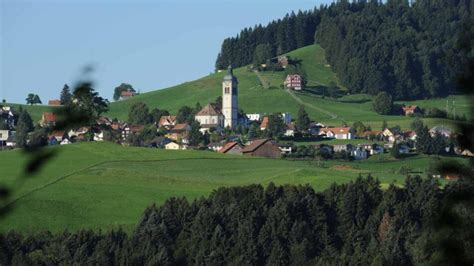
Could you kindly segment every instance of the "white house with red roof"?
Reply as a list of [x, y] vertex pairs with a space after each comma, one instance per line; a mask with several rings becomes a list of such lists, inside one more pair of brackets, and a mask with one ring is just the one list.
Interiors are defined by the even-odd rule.
[[321, 128], [319, 132], [319, 136], [324, 135], [328, 138], [343, 139], [353, 139], [354, 135], [351, 127], [331, 127], [327, 128]]
[[224, 120], [225, 120], [224, 116], [219, 108], [218, 108], [213, 104], [209, 103], [200, 110], [195, 116], [195, 120], [199, 122], [201, 127], [200, 131], [203, 133], [207, 131], [208, 133], [211, 129], [215, 129], [218, 131], [222, 130], [224, 126]]

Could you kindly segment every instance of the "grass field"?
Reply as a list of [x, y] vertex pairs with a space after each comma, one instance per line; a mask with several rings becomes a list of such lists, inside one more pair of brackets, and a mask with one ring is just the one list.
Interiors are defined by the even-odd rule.
[[[378, 160], [373, 158], [363, 163], [359, 162], [325, 161], [326, 162], [277, 160], [224, 155], [206, 151], [170, 151], [144, 148], [124, 147], [109, 143], [90, 142], [57, 147], [57, 156], [35, 177], [21, 178], [23, 165], [26, 159], [25, 155], [20, 150], [0, 152], [1, 169], [0, 174], [0, 183], [14, 187], [13, 201], [15, 209], [0, 223], [0, 232], [13, 229], [25, 232], [34, 232], [45, 229], [56, 231], [67, 229], [76, 230], [81, 228], [106, 229], [121, 226], [127, 229], [132, 229], [144, 209], [153, 203], [160, 204], [170, 196], [184, 196], [190, 199], [208, 195], [212, 190], [222, 186], [231, 186], [258, 183], [265, 185], [272, 181], [278, 184], [310, 184], [317, 190], [322, 190], [334, 182], [339, 183], [353, 179], [360, 173], [370, 173], [375, 177], [379, 178], [385, 187], [394, 180], [398, 185], [403, 182], [404, 176], [398, 173], [401, 166], [410, 167], [422, 173], [434, 158], [423, 156], [418, 156], [405, 160]], [[20, 186], [18, 180], [23, 180]]]

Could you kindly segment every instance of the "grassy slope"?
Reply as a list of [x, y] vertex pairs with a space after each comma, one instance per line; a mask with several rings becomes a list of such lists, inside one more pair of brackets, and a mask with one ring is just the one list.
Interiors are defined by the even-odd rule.
[[[363, 163], [330, 161], [321, 163], [304, 161], [290, 161], [222, 155], [217, 153], [197, 151], [171, 151], [141, 148], [122, 147], [112, 143], [82, 143], [58, 147], [58, 156], [37, 176], [26, 179], [21, 187], [15, 187], [16, 191], [13, 198], [17, 199], [14, 210], [0, 225], [0, 231], [14, 229], [26, 232], [33, 232], [44, 229], [56, 231], [66, 229], [90, 228], [94, 229], [121, 226], [131, 229], [145, 208], [154, 202], [160, 204], [170, 196], [185, 196], [190, 199], [206, 195], [218, 187], [257, 183], [266, 184], [271, 181], [280, 184], [310, 184], [318, 190], [322, 190], [334, 182], [345, 182], [356, 177], [360, 173], [370, 173], [380, 179], [384, 186], [395, 180], [399, 185], [405, 177], [397, 173], [402, 164], [423, 172], [432, 159], [424, 156], [418, 156], [409, 160], [385, 161], [369, 160]], [[20, 176], [25, 157], [20, 151], [0, 152], [0, 161], [4, 162], [0, 176], [0, 182], [10, 185], [17, 184], [15, 180]]]
[[[307, 111], [313, 119], [337, 126], [346, 123], [350, 124], [358, 120], [371, 125], [374, 129], [380, 127], [383, 120], [387, 120], [390, 126], [398, 125], [408, 129], [411, 118], [400, 116], [381, 116], [371, 110], [371, 96], [361, 95], [366, 101], [355, 101], [360, 95], [352, 95], [339, 101], [321, 97], [309, 92], [294, 93], [305, 105]], [[212, 101], [221, 94], [221, 81], [224, 73], [216, 73], [194, 81], [188, 82], [169, 88], [145, 93], [126, 101], [112, 103], [108, 115], [122, 119], [126, 119], [129, 106], [135, 102], [142, 101], [148, 104], [152, 108], [158, 107], [174, 113], [182, 106], [186, 105], [193, 106], [199, 101], [202, 105]], [[295, 118], [298, 109], [301, 104], [282, 89], [264, 89], [255, 73], [249, 71], [245, 67], [234, 70], [239, 82], [239, 105], [246, 113], [291, 112]], [[303, 59], [302, 64], [307, 74], [310, 86], [317, 86], [326, 85], [333, 81], [339, 83], [336, 75], [332, 72], [325, 59], [325, 54], [323, 49], [316, 45], [312, 45], [287, 53], [293, 58]], [[269, 86], [279, 88], [285, 77], [283, 72], [261, 72], [261, 76]], [[402, 102], [408, 104], [417, 104], [423, 107], [442, 107], [446, 105], [445, 99], [433, 99], [435, 100], [409, 101]], [[449, 100], [456, 99], [457, 114], [465, 113], [469, 116], [469, 110], [467, 106], [467, 100], [460, 96], [451, 96]], [[428, 125], [444, 124], [451, 125], [450, 121], [441, 119], [424, 119]]]

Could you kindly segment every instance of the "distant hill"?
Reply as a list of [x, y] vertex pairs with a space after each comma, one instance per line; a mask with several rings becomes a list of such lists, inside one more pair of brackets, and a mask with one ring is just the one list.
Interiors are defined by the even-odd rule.
[[[342, 87], [336, 74], [332, 71], [325, 58], [325, 51], [318, 45], [311, 45], [287, 53], [290, 58], [301, 60], [301, 65], [307, 75], [309, 90], [301, 92], [290, 92], [280, 89], [285, 77], [285, 72], [259, 72], [258, 75], [244, 67], [233, 70], [239, 81], [239, 106], [247, 113], [253, 113], [290, 112], [295, 119], [299, 106], [304, 106], [312, 119], [331, 125], [337, 126], [344, 123], [351, 124], [355, 121], [361, 121], [375, 129], [381, 127], [383, 119], [387, 121], [390, 126], [399, 125], [403, 128], [408, 128], [412, 119], [404, 116], [382, 116], [372, 111], [372, 96], [364, 94], [358, 94], [346, 95], [336, 100], [319, 95], [315, 89], [325, 87], [332, 81]], [[221, 93], [221, 82], [225, 72], [211, 74], [205, 77], [168, 88], [143, 93], [128, 100], [110, 103], [110, 109], [105, 115], [127, 121], [129, 107], [134, 103], [140, 101], [145, 102], [150, 109], [157, 108], [167, 110], [175, 114], [181, 106], [187, 105], [192, 107], [198, 102], [202, 105], [215, 100]], [[451, 96], [447, 98], [413, 101], [402, 101], [398, 103], [415, 104], [427, 108], [436, 107], [445, 110], [447, 99], [450, 113], [454, 112], [453, 101], [455, 105], [457, 115], [466, 115], [468, 119], [473, 117], [469, 110], [469, 103], [466, 97], [460, 96]], [[51, 106], [39, 105], [34, 106], [20, 105], [28, 110], [35, 122], [40, 120], [42, 112], [52, 110]], [[423, 119], [430, 126], [437, 124], [451, 125], [450, 119]], [[264, 82], [268, 89], [262, 86], [260, 79]], [[13, 104], [17, 109], [20, 104]]]
[[[355, 121], [362, 121], [376, 129], [380, 128], [383, 120], [387, 120], [390, 126], [399, 125], [403, 128], [408, 128], [412, 119], [404, 116], [382, 116], [372, 111], [372, 96], [362, 94], [345, 96], [337, 100], [323, 97], [312, 90], [290, 93], [280, 88], [285, 78], [284, 72], [259, 72], [260, 77], [270, 89], [264, 89], [257, 74], [244, 67], [233, 70], [239, 82], [239, 107], [248, 113], [290, 112], [295, 118], [299, 107], [303, 105], [312, 119], [332, 125], [351, 124]], [[198, 102], [202, 105], [215, 100], [221, 93], [221, 81], [225, 73], [221, 72], [212, 74], [197, 80], [188, 82], [169, 88], [144, 93], [128, 100], [111, 103], [108, 116], [126, 120], [129, 108], [134, 102], [143, 101], [151, 108], [165, 109], [175, 114], [179, 108], [185, 105], [192, 107]], [[325, 87], [331, 82], [340, 84], [337, 76], [331, 69], [325, 58], [325, 51], [318, 45], [311, 45], [293, 51], [286, 54], [292, 58], [301, 60], [301, 64], [307, 75], [309, 87]], [[436, 107], [443, 108], [446, 104], [446, 99], [440, 99], [416, 101], [402, 101], [406, 104], [414, 103], [424, 107]], [[458, 107], [455, 112], [460, 115], [465, 114], [469, 116], [468, 102], [461, 96], [451, 96], [449, 101], [456, 100]], [[440, 123], [450, 125], [451, 121], [443, 119], [424, 119], [428, 125], [434, 125]]]

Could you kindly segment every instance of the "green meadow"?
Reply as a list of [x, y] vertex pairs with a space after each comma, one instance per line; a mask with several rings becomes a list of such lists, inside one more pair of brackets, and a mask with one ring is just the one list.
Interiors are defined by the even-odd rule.
[[7, 215], [0, 225], [0, 231], [16, 230], [30, 233], [45, 229], [56, 231], [86, 228], [97, 230], [121, 227], [131, 231], [144, 209], [153, 203], [162, 204], [167, 198], [175, 196], [193, 199], [207, 195], [218, 187], [244, 185], [256, 183], [266, 185], [270, 182], [278, 184], [309, 184], [317, 190], [322, 190], [334, 183], [343, 183], [355, 178], [360, 174], [370, 174], [379, 179], [384, 187], [393, 182], [401, 185], [405, 177], [398, 172], [402, 166], [409, 167], [423, 175], [430, 163], [437, 161], [438, 157], [417, 156], [404, 160], [395, 160], [386, 155], [379, 158], [374, 157], [364, 162], [326, 161], [294, 161], [225, 155], [204, 151], [175, 151], [130, 147], [126, 147], [104, 142], [92, 142], [47, 148], [56, 150], [56, 156], [34, 177], [24, 177], [22, 171], [28, 156], [19, 150], [0, 152], [1, 169], [0, 174], [0, 182], [12, 188], [14, 192], [11, 199], [13, 211]]
[[[356, 121], [361, 121], [375, 129], [381, 129], [383, 119], [391, 126], [399, 125], [404, 129], [408, 129], [412, 118], [397, 115], [383, 116], [376, 113], [372, 110], [372, 96], [362, 94], [352, 95], [346, 95], [336, 100], [316, 94], [313, 90], [307, 90], [300, 92], [291, 92], [281, 89], [285, 76], [284, 72], [260, 72], [259, 76], [245, 66], [234, 70], [239, 82], [239, 106], [247, 113], [256, 113], [289, 112], [295, 117], [300, 106], [304, 106], [312, 119], [332, 126], [349, 125]], [[110, 103], [110, 109], [105, 115], [127, 121], [129, 107], [134, 103], [141, 101], [146, 103], [150, 109], [156, 108], [168, 110], [172, 113], [176, 113], [180, 107], [187, 105], [192, 107], [198, 102], [202, 105], [212, 102], [221, 94], [221, 82], [226, 71], [214, 73], [202, 78], [184, 83], [168, 88], [143, 93], [128, 100]], [[301, 65], [307, 74], [308, 87], [326, 86], [331, 82], [340, 84], [336, 74], [332, 71], [325, 58], [325, 51], [318, 45], [311, 45], [287, 53], [291, 58], [301, 60]], [[448, 112], [462, 116], [464, 114], [469, 119], [473, 118], [469, 108], [469, 100], [461, 95], [453, 95], [446, 98], [412, 101], [400, 101], [399, 104], [415, 104], [425, 108], [431, 108], [435, 107], [445, 110], [448, 101]], [[21, 105], [29, 111], [35, 121], [39, 120], [43, 111], [51, 110], [49, 106], [29, 106]], [[454, 127], [452, 120], [445, 119], [425, 118], [424, 121], [428, 126], [443, 125]], [[264, 88], [262, 84], [266, 84], [268, 88]], [[344, 91], [347, 89], [341, 86]]]

